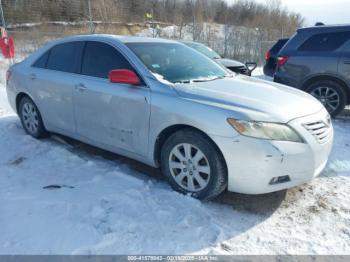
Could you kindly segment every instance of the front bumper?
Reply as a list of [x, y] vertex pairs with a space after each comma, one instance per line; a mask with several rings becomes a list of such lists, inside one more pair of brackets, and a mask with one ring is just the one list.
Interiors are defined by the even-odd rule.
[[[305, 128], [303, 124], [322, 120], [326, 121], [328, 114], [325, 109], [316, 114], [300, 118], [293, 120], [288, 123], [291, 126], [305, 139], [306, 143], [296, 143], [292, 142], [264, 140], [241, 136], [234, 138], [227, 138], [214, 136], [213, 138], [221, 150], [226, 161], [228, 172], [228, 190], [233, 192], [249, 194], [262, 194], [281, 190], [300, 185], [311, 180], [320, 174], [325, 167], [332, 147], [333, 139], [333, 129], [331, 125], [328, 128], [327, 139], [320, 143], [310, 131]], [[289, 176], [290, 181], [271, 185], [270, 182], [274, 177]]]

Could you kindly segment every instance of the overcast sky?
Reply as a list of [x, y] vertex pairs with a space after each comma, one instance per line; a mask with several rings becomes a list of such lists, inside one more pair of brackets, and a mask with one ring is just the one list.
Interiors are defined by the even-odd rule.
[[[306, 25], [310, 26], [317, 22], [323, 22], [326, 24], [339, 24], [346, 23], [350, 24], [350, 0], [282, 0], [282, 4], [286, 7], [291, 11], [300, 12], [306, 19]], [[256, 0], [254, 1], [265, 3], [270, 0]], [[226, 0], [229, 2], [233, 2], [236, 0]]]

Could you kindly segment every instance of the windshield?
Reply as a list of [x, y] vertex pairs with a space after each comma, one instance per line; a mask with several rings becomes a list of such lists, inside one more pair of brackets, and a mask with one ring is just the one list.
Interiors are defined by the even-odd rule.
[[185, 43], [185, 44], [201, 53], [212, 59], [219, 59], [221, 58], [220, 55], [210, 48], [202, 44], [196, 43]]
[[228, 71], [215, 62], [190, 48], [182, 44], [172, 43], [125, 43], [138, 57], [151, 72], [160, 76], [167, 81], [174, 83], [183, 83], [201, 81], [208, 81], [224, 77], [230, 75]]

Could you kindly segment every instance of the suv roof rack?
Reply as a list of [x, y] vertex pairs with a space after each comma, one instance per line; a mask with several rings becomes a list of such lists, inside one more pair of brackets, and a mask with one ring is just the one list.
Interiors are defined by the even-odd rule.
[[316, 21], [315, 26], [324, 26], [325, 24], [321, 22], [317, 22]]
[[297, 32], [302, 31], [316, 31], [321, 30], [325, 32], [330, 31], [337, 31], [337, 30], [341, 31], [345, 29], [348, 30], [350, 29], [350, 24], [336, 24], [332, 25], [316, 25], [314, 26], [301, 28], [297, 29]]

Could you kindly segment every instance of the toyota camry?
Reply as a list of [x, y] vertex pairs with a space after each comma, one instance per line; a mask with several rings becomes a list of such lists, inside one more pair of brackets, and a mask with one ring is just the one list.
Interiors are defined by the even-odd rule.
[[242, 193], [257, 194], [276, 191], [296, 186], [311, 180], [324, 169], [332, 146], [333, 130], [329, 115], [320, 102], [304, 92], [275, 83], [260, 80], [233, 73], [205, 56], [181, 43], [169, 40], [108, 35], [72, 36], [49, 43], [21, 62], [12, 66], [7, 73], [7, 92], [10, 103], [19, 116], [26, 133], [36, 138], [42, 138], [50, 132], [58, 133], [139, 161], [161, 169], [163, 175], [175, 190], [200, 199], [212, 199], [225, 190]]

